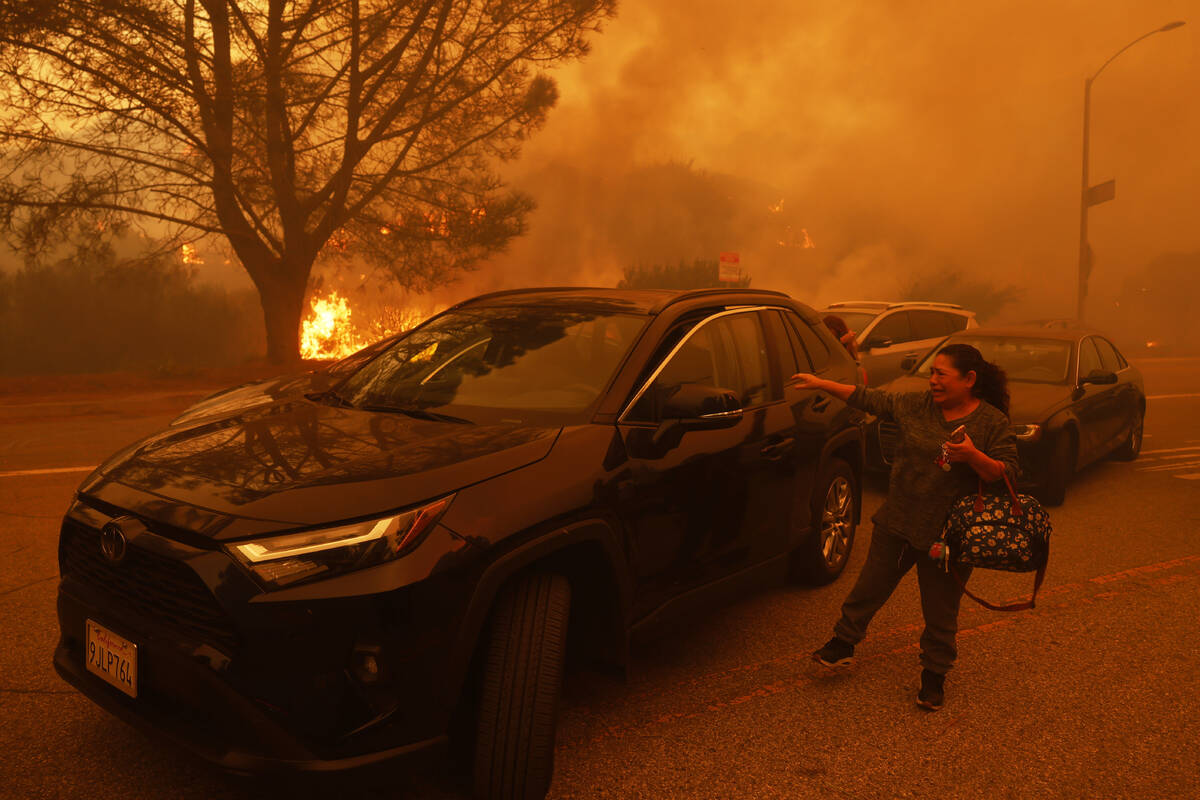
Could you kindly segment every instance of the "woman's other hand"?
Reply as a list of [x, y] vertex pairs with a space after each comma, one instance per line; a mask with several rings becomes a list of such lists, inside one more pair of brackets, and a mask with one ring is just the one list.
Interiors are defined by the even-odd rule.
[[814, 375], [806, 373], [798, 373], [793, 375], [790, 381], [795, 388], [802, 389], [812, 389], [814, 390], [822, 388], [823, 380]]
[[975, 459], [975, 454], [979, 452], [975, 446], [969, 435], [964, 433], [962, 441], [958, 443], [948, 441], [943, 445], [947, 455], [947, 461], [954, 463], [970, 463]]

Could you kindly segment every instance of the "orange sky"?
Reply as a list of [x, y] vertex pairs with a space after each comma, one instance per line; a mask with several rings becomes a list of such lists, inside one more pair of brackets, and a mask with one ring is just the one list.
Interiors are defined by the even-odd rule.
[[[779, 0], [627, 0], [585, 61], [557, 71], [562, 97], [544, 129], [534, 136], [511, 172], [518, 186], [524, 173], [557, 161], [612, 171], [668, 160], [766, 182], [799, 207], [817, 244], [844, 252], [840, 281], [815, 288], [799, 274], [757, 274], [755, 285], [784, 288], [804, 298], [839, 296], [870, 280], [880, 296], [889, 290], [888, 280], [948, 260], [1030, 285], [1029, 306], [1045, 313], [1067, 313], [1061, 298], [1074, 295], [1083, 79], [1132, 38], [1200, 8], [1179, 0], [1037, 0], [814, 2]], [[1092, 180], [1117, 179], [1117, 200], [1091, 211], [1091, 239], [1097, 256], [1093, 296], [1113, 290], [1120, 279], [1163, 251], [1200, 251], [1200, 187], [1199, 14], [1188, 26], [1142, 41], [1107, 68], [1093, 89]], [[539, 279], [569, 280], [517, 244], [494, 273], [469, 281], [464, 290]], [[614, 265], [601, 263], [582, 270], [607, 283], [620, 275]], [[530, 221], [535, 229], [558, 210], [544, 204]]]

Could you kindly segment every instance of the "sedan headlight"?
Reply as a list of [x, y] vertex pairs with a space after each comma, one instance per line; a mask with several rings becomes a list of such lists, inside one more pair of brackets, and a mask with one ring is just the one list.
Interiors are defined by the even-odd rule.
[[1028, 424], [1026, 425], [1017, 425], [1011, 427], [1016, 440], [1027, 442], [1033, 442], [1039, 440], [1042, 434], [1042, 426], [1035, 424]]
[[318, 577], [326, 577], [377, 565], [402, 557], [415, 548], [446, 511], [455, 495], [450, 496], [396, 515], [338, 526], [226, 545], [227, 552], [269, 587], [281, 588]]

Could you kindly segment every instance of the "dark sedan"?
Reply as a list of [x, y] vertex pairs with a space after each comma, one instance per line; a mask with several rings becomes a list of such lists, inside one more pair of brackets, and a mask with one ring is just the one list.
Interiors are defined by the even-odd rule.
[[[998, 364], [1007, 372], [1011, 399], [1010, 416], [1018, 442], [1024, 486], [1034, 488], [1049, 505], [1062, 504], [1070, 478], [1083, 467], [1110, 454], [1125, 460], [1135, 459], [1141, 450], [1146, 401], [1142, 377], [1104, 334], [1082, 328], [1060, 329], [1016, 327], [1012, 328], [980, 328], [953, 335], [934, 348], [904, 376], [880, 387], [892, 391], [922, 391], [927, 388], [930, 366], [940, 348], [951, 343], [966, 343], [979, 349], [985, 358]], [[873, 424], [873, 461], [889, 464], [897, 432], [892, 424]]]
[[242, 772], [341, 770], [429, 753], [455, 741], [472, 761], [479, 797], [539, 798], [550, 784], [560, 672], [567, 657], [623, 663], [632, 634], [790, 573], [830, 582], [846, 567], [860, 511], [865, 419], [842, 402], [787, 385], [798, 370], [853, 383], [856, 367], [811, 309], [779, 293], [752, 291], [645, 292], [602, 290], [511, 291], [476, 298], [322, 372], [250, 385], [208, 398], [161, 431], [111, 457], [81, 485], [61, 527], [58, 608], [61, 636], [53, 661], [59, 673], [97, 704], [223, 767]]

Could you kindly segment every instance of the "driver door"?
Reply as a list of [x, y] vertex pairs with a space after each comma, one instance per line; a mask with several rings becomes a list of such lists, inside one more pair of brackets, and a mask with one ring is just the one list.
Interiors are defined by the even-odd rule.
[[[784, 545], [766, 541], [786, 534], [771, 524], [783, 499], [780, 461], [791, 459], [786, 428], [795, 425], [778, 395], [780, 383], [772, 379], [763, 327], [756, 311], [745, 311], [702, 322], [668, 359], [642, 396], [619, 425], [629, 459], [617, 484], [618, 509], [629, 533], [636, 586], [635, 613], [641, 617], [674, 596], [758, 563], [771, 548]], [[655, 440], [661, 432], [659, 410], [664, 396], [685, 383], [732, 390], [742, 402], [744, 416], [736, 426], [720, 430], [689, 431], [674, 441]]]

